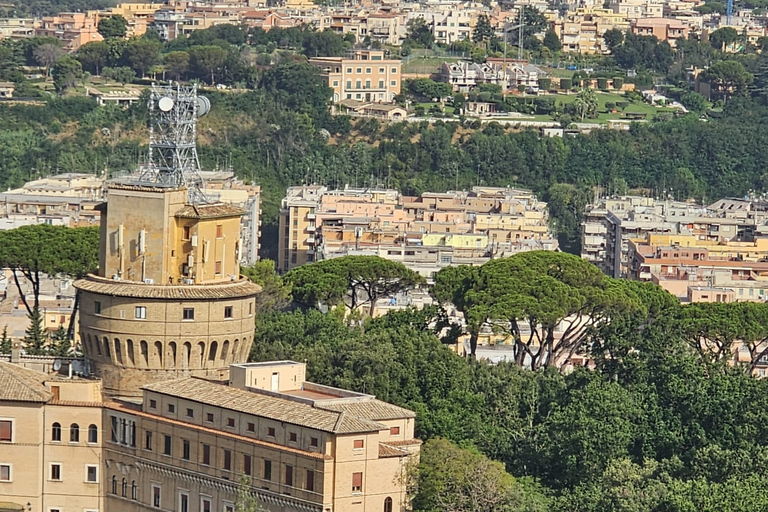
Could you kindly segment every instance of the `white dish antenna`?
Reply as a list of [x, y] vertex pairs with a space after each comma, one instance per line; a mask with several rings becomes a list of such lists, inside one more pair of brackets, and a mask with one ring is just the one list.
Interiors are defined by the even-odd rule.
[[174, 107], [174, 100], [171, 98], [166, 96], [159, 99], [158, 103], [158, 107], [161, 111], [166, 112], [171, 111]]
[[53, 369], [54, 371], [58, 371], [60, 370], [62, 366], [62, 361], [59, 359], [54, 360]]
[[205, 115], [209, 112], [211, 108], [211, 104], [208, 98], [204, 96], [197, 96], [197, 103], [198, 106], [197, 111], [197, 117], [201, 117]]

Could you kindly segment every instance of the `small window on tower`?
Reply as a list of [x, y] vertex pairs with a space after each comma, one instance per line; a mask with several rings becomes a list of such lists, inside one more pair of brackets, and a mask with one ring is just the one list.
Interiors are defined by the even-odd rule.
[[183, 229], [183, 239], [185, 240], [189, 240], [191, 232], [190, 234], [191, 229], [190, 226], [184, 226]]
[[223, 236], [223, 226], [219, 224], [219, 225], [216, 226], [216, 237], [218, 238], [222, 238]]
[[220, 261], [216, 261], [215, 264], [215, 274], [216, 274], [220, 275], [222, 272], [222, 262]]

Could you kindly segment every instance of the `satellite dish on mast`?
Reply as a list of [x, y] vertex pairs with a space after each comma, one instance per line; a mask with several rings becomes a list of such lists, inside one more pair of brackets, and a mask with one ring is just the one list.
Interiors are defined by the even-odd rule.
[[172, 110], [174, 106], [174, 100], [169, 97], [162, 97], [158, 102], [158, 108], [164, 112], [168, 112]]
[[59, 359], [54, 360], [53, 369], [54, 371], [58, 371], [60, 370], [62, 366], [62, 361]]
[[197, 96], [197, 117], [201, 117], [205, 115], [209, 112], [211, 108], [211, 104], [208, 98], [204, 96]]

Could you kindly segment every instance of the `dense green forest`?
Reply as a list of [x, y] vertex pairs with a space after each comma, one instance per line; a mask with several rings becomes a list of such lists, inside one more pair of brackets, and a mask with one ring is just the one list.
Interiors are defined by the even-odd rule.
[[[482, 279], [470, 285], [463, 297], [507, 308], [509, 318], [537, 315], [548, 319], [565, 307], [580, 307], [602, 301], [594, 290], [601, 282], [612, 298], [620, 291], [633, 297], [612, 311], [612, 320], [590, 331], [585, 349], [595, 360], [595, 369], [578, 368], [567, 375], [550, 366], [532, 372], [513, 362], [491, 365], [458, 356], [447, 347], [441, 306], [399, 311], [350, 327], [348, 307], [336, 308], [329, 314], [307, 305], [306, 291], [328, 288], [329, 278], [340, 271], [358, 274], [371, 262], [361, 259], [343, 269], [314, 263], [298, 277], [260, 279], [268, 296], [291, 290], [301, 301], [293, 311], [274, 309], [260, 314], [251, 357], [255, 361], [288, 359], [307, 361], [310, 380], [369, 393], [417, 412], [417, 435], [426, 442], [416, 484], [416, 511], [607, 511], [670, 512], [767, 510], [768, 499], [761, 490], [768, 482], [768, 380], [751, 378], [749, 365], [735, 368], [727, 363], [729, 355], [696, 351], [701, 334], [713, 339], [746, 339], [765, 340], [768, 335], [768, 307], [764, 304], [706, 304], [685, 306], [655, 285], [615, 280], [583, 272], [584, 262], [573, 256], [548, 253], [528, 253], [511, 257], [501, 271], [496, 263], [485, 264], [503, 284], [539, 276], [539, 285], [510, 291], [508, 296], [483, 295]], [[495, 497], [487, 507], [460, 506], [469, 491]], [[460, 267], [441, 271], [453, 283], [458, 275], [482, 277], [482, 270]], [[480, 474], [495, 473], [494, 484], [481, 488], [470, 485]], [[548, 273], [531, 269], [539, 259], [551, 262]], [[547, 291], [564, 291], [564, 295], [549, 298]], [[497, 467], [485, 457], [504, 463]]]

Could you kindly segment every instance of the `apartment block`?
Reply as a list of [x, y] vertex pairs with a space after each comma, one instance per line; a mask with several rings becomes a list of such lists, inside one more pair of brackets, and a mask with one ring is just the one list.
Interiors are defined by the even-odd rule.
[[350, 100], [392, 102], [401, 90], [401, 61], [392, 59], [386, 59], [383, 50], [356, 50], [347, 57], [327, 57], [311, 58], [309, 63], [321, 69], [328, 82], [328, 86], [333, 90], [333, 101]]
[[[594, 263], [611, 277], [628, 277], [630, 258], [630, 241], [644, 241], [651, 235], [664, 235], [690, 237], [682, 239], [684, 245], [713, 245], [736, 242], [761, 246], [760, 238], [767, 235], [768, 204], [761, 200], [737, 199], [724, 198], [705, 207], [693, 203], [634, 196], [600, 198], [588, 208], [582, 228], [582, 257]], [[728, 252], [712, 249], [719, 253], [728, 254]]]
[[629, 30], [630, 25], [625, 15], [615, 13], [612, 9], [594, 8], [580, 8], [568, 12], [562, 17], [558, 18], [551, 22], [551, 28], [559, 37], [563, 45], [562, 51], [572, 53], [591, 54], [608, 53], [608, 48], [604, 45], [603, 34], [610, 29]]
[[667, 41], [673, 48], [678, 39], [685, 39], [688, 35], [688, 26], [681, 21], [673, 18], [643, 18], [633, 21], [631, 28], [632, 32], [637, 35], [645, 35], [654, 36], [661, 41]]
[[13, 39], [30, 38], [35, 36], [35, 30], [39, 24], [39, 20], [34, 18], [0, 18], [0, 39], [8, 38]]
[[304, 263], [348, 255], [374, 255], [400, 262], [429, 279], [442, 267], [461, 264], [479, 265], [494, 257], [502, 257], [529, 250], [556, 250], [557, 242], [549, 231], [546, 205], [526, 190], [486, 187], [476, 187], [468, 192], [425, 193], [417, 197], [405, 196], [394, 190], [381, 188], [328, 190], [325, 186], [289, 187], [280, 215], [280, 252], [277, 268], [284, 272]]
[[40, 37], [52, 37], [60, 40], [65, 50], [70, 52], [74, 52], [81, 46], [89, 42], [102, 41], [103, 37], [97, 32], [98, 22], [98, 18], [97, 11], [90, 11], [86, 13], [79, 12], [65, 13], [60, 13], [55, 16], [43, 17], [41, 21], [40, 26], [35, 29], [35, 36]]
[[17, 511], [28, 510], [53, 512], [105, 510], [104, 495], [104, 467], [102, 457], [103, 436], [100, 382], [95, 379], [44, 373], [0, 360], [0, 497], [2, 510]]

